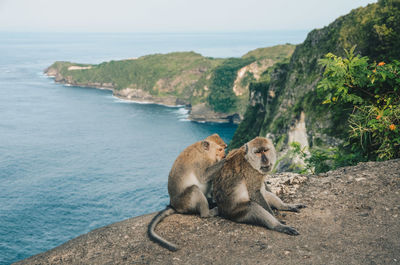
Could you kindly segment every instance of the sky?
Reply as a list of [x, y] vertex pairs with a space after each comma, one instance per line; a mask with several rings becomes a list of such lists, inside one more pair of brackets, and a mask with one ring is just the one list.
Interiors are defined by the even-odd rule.
[[139, 0], [0, 0], [0, 31], [47, 32], [169, 32], [252, 31], [275, 30], [309, 30], [323, 27], [334, 21], [339, 16], [347, 14], [352, 9], [376, 2], [372, 0]]

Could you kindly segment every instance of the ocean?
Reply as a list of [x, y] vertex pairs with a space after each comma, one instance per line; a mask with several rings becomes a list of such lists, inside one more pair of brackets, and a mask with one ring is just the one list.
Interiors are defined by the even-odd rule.
[[219, 133], [227, 143], [232, 137], [237, 125], [191, 122], [187, 120], [187, 112], [184, 108], [127, 102], [113, 97], [110, 91], [61, 85], [43, 75], [43, 70], [55, 61], [70, 61], [80, 63], [99, 63], [105, 61], [138, 57], [149, 54], [179, 51], [194, 51], [210, 57], [239, 57], [253, 49], [287, 43], [300, 44], [305, 38], [308, 31], [272, 31], [268, 32], [182, 33], [22, 33], [0, 32], [0, 245], [0, 264], [8, 264], [53, 248], [73, 238], [99, 227], [133, 217], [163, 209], [168, 203], [167, 183], [168, 173], [176, 157], [187, 146], [213, 133]]

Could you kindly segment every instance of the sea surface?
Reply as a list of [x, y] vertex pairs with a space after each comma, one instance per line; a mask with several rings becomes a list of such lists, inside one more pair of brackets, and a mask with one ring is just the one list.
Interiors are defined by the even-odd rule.
[[71, 239], [96, 228], [132, 217], [160, 210], [169, 202], [166, 185], [169, 170], [178, 154], [187, 146], [213, 133], [218, 133], [229, 143], [237, 126], [230, 124], [198, 123], [187, 121], [187, 111], [183, 108], [174, 108], [151, 104], [141, 104], [124, 101], [113, 97], [110, 91], [60, 85], [43, 75], [43, 70], [55, 61], [69, 61], [81, 63], [99, 63], [105, 61], [137, 57], [148, 54], [178, 51], [194, 51], [210, 57], [238, 57], [256, 48], [288, 43], [300, 43], [306, 38], [306, 31], [272, 31], [266, 32], [208, 33], [125, 33], [121, 34], [101, 33], [16, 33], [0, 32], [0, 264], [8, 264], [55, 247]]

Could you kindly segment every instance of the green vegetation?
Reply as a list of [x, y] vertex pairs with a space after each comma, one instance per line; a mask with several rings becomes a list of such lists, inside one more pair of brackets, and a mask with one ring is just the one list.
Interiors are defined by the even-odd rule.
[[[304, 42], [297, 46], [289, 62], [276, 64], [265, 72], [258, 81], [257, 85], [251, 84], [249, 89], [258, 88], [250, 93], [256, 95], [249, 101], [257, 104], [258, 110], [254, 112], [254, 105], [248, 108], [247, 114], [235, 133], [231, 148], [239, 146], [245, 142], [247, 135], [258, 135], [265, 136], [268, 132], [273, 135], [277, 149], [281, 150], [287, 147], [287, 134], [290, 127], [300, 116], [301, 111], [305, 113], [307, 130], [310, 147], [308, 161], [317, 172], [361, 161], [399, 157], [398, 109], [398, 89], [397, 65], [400, 58], [400, 51], [398, 47], [400, 40], [400, 2], [396, 0], [379, 0], [377, 3], [353, 10], [348, 15], [342, 16], [326, 27], [311, 31]], [[374, 101], [366, 101], [368, 97], [357, 91], [342, 90], [338, 91], [333, 88], [334, 79], [330, 79], [331, 89], [322, 89], [328, 77], [323, 75], [326, 65], [317, 63], [329, 53], [338, 55], [324, 60], [339, 60], [330, 78], [338, 78], [344, 74], [353, 82], [361, 82], [352, 84], [347, 78], [346, 83], [368, 90]], [[338, 68], [349, 59], [338, 59], [346, 56], [345, 49], [349, 50], [356, 45], [350, 73]], [[317, 84], [324, 78], [321, 86], [317, 90]], [[327, 99], [332, 101], [328, 104], [321, 104]], [[376, 62], [383, 62], [387, 64], [379, 66]], [[361, 96], [364, 103], [357, 102]], [[382, 95], [391, 94], [390, 99]], [[368, 56], [368, 60], [358, 55]], [[347, 92], [346, 96], [339, 94]], [[336, 101], [332, 102], [333, 97]]]
[[330, 148], [325, 148], [315, 147], [307, 152], [306, 148], [302, 148], [300, 144], [296, 142], [292, 142], [289, 147], [291, 147], [288, 152], [287, 157], [293, 157], [298, 156], [302, 158], [306, 165], [303, 166], [297, 166], [293, 168], [295, 172], [296, 171], [303, 174], [308, 173], [317, 174], [321, 173], [344, 166], [355, 165], [359, 162], [363, 161], [367, 161], [360, 153], [356, 152], [344, 152], [340, 148], [336, 147]]
[[317, 92], [319, 101], [335, 109], [347, 109], [351, 107], [352, 111], [342, 123], [346, 125], [346, 134], [343, 138], [345, 142], [333, 148], [323, 148], [316, 146], [310, 149], [309, 153], [297, 143], [292, 143], [288, 156], [298, 155], [304, 159], [305, 167], [300, 169], [300, 173], [309, 172], [318, 174], [342, 166], [354, 165], [361, 161], [376, 160], [384, 160], [396, 158], [400, 158], [400, 62], [395, 60], [391, 63], [379, 62], [369, 63], [369, 58], [354, 54], [354, 47], [346, 53], [347, 57], [343, 58], [329, 53], [320, 62], [325, 68], [323, 79], [319, 82]]
[[255, 61], [254, 57], [250, 57], [246, 59], [238, 58], [231, 58], [227, 59], [220, 65], [215, 68], [212, 75], [211, 80], [210, 89], [211, 91], [208, 97], [208, 102], [213, 109], [218, 112], [229, 113], [234, 111], [238, 108], [237, 103], [237, 97], [232, 90], [234, 82], [237, 76], [237, 71], [243, 67]]
[[286, 44], [284, 45], [278, 45], [270, 47], [263, 48], [259, 48], [251, 51], [242, 56], [242, 58], [249, 58], [253, 57], [257, 60], [270, 59], [276, 61], [284, 60], [285, 59], [291, 56], [294, 51], [296, 46], [291, 44]]
[[[118, 91], [127, 88], [138, 89], [155, 97], [173, 97], [186, 104], [195, 105], [201, 103], [205, 103], [216, 112], [229, 113], [244, 113], [248, 100], [248, 86], [251, 82], [256, 80], [252, 72], [246, 72], [244, 77], [239, 83], [245, 91], [242, 95], [234, 95], [233, 86], [236, 79], [238, 70], [256, 61], [262, 65], [261, 60], [270, 59], [272, 63], [282, 58], [288, 58], [294, 49], [294, 45], [281, 45], [268, 48], [258, 49], [241, 58], [234, 58], [222, 59], [205, 57], [193, 52], [178, 52], [166, 54], [157, 54], [145, 56], [135, 59], [105, 62], [97, 65], [81, 64], [66, 62], [55, 62], [50, 68], [58, 73], [58, 81], [80, 86], [108, 87]], [[75, 66], [83, 67], [81, 70]]]
[[[280, 136], [274, 144], [280, 143], [277, 147], [284, 145], [281, 139], [286, 139], [286, 132], [289, 124], [285, 123], [285, 119], [281, 116], [277, 118], [278, 106], [280, 105], [282, 98], [279, 94], [283, 91], [276, 88], [284, 84], [285, 76], [289, 66], [288, 59], [286, 59], [267, 69], [261, 76], [258, 82], [254, 82], [250, 84], [249, 88], [250, 94], [254, 95], [250, 100], [250, 104], [245, 112], [243, 121], [239, 125], [229, 146], [230, 149], [239, 147], [256, 136], [262, 135], [264, 136], [268, 133], [273, 133]], [[271, 77], [275, 78], [281, 82], [275, 82]], [[270, 127], [276, 128], [272, 130], [265, 129]]]
[[[117, 90], [129, 87], [140, 88], [154, 95], [165, 93], [180, 96], [184, 98], [187, 97], [184, 90], [187, 88], [184, 84], [190, 84], [198, 80], [203, 73], [208, 71], [223, 61], [221, 60], [206, 58], [193, 52], [182, 52], [178, 53], [160, 54], [144, 56], [137, 59], [116, 61], [105, 62], [98, 65], [91, 65], [92, 69], [68, 71], [68, 67], [63, 67], [60, 73], [64, 76], [68, 76], [77, 83], [112, 83]], [[160, 80], [164, 81], [166, 88], [174, 79], [179, 79], [181, 85], [172, 89], [157, 89], [156, 83]], [[192, 74], [182, 74], [188, 72]]]
[[374, 160], [378, 159], [383, 160], [400, 157], [400, 62], [395, 60], [391, 63], [379, 62], [375, 62], [369, 63], [369, 57], [354, 56], [354, 48], [347, 52], [347, 58], [342, 58], [330, 53], [326, 55], [326, 58], [321, 60], [321, 64], [325, 67], [324, 77], [318, 85], [318, 93], [325, 95], [325, 103], [332, 105], [352, 104], [353, 110], [348, 120], [349, 126], [349, 133], [347, 145], [351, 146], [351, 151], [356, 151], [361, 153], [369, 160]]

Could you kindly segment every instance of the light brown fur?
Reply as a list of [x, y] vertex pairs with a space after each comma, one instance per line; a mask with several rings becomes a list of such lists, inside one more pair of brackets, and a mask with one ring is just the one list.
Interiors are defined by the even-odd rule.
[[209, 136], [204, 140], [209, 141], [211, 141], [219, 145], [225, 149], [227, 146], [227, 145], [219, 135], [215, 133], [215, 134]]
[[169, 174], [168, 181], [168, 191], [170, 198], [170, 206], [154, 217], [149, 226], [148, 233], [149, 237], [153, 240], [172, 251], [178, 250], [177, 246], [169, 242], [157, 235], [154, 231], [156, 226], [163, 218], [176, 212], [181, 213], [199, 213], [201, 217], [205, 217], [214, 216], [218, 214], [217, 208], [213, 208], [210, 212], [207, 197], [211, 191], [212, 179], [216, 171], [220, 169], [224, 162], [226, 144], [217, 134], [213, 134], [202, 141], [197, 142], [191, 145], [181, 152], [175, 161]]
[[[170, 197], [170, 204], [177, 212], [184, 213], [199, 213], [203, 217], [209, 216], [207, 203], [207, 209], [202, 205], [198, 205], [199, 200], [204, 201], [205, 197], [210, 190], [211, 185], [210, 174], [205, 174], [207, 169], [214, 164], [223, 159], [225, 155], [224, 150], [220, 145], [212, 141], [207, 141], [207, 137], [206, 140], [195, 143], [185, 149], [178, 157], [175, 161], [170, 172], [168, 182], [168, 190]], [[199, 189], [204, 196], [204, 198], [198, 191]]]

